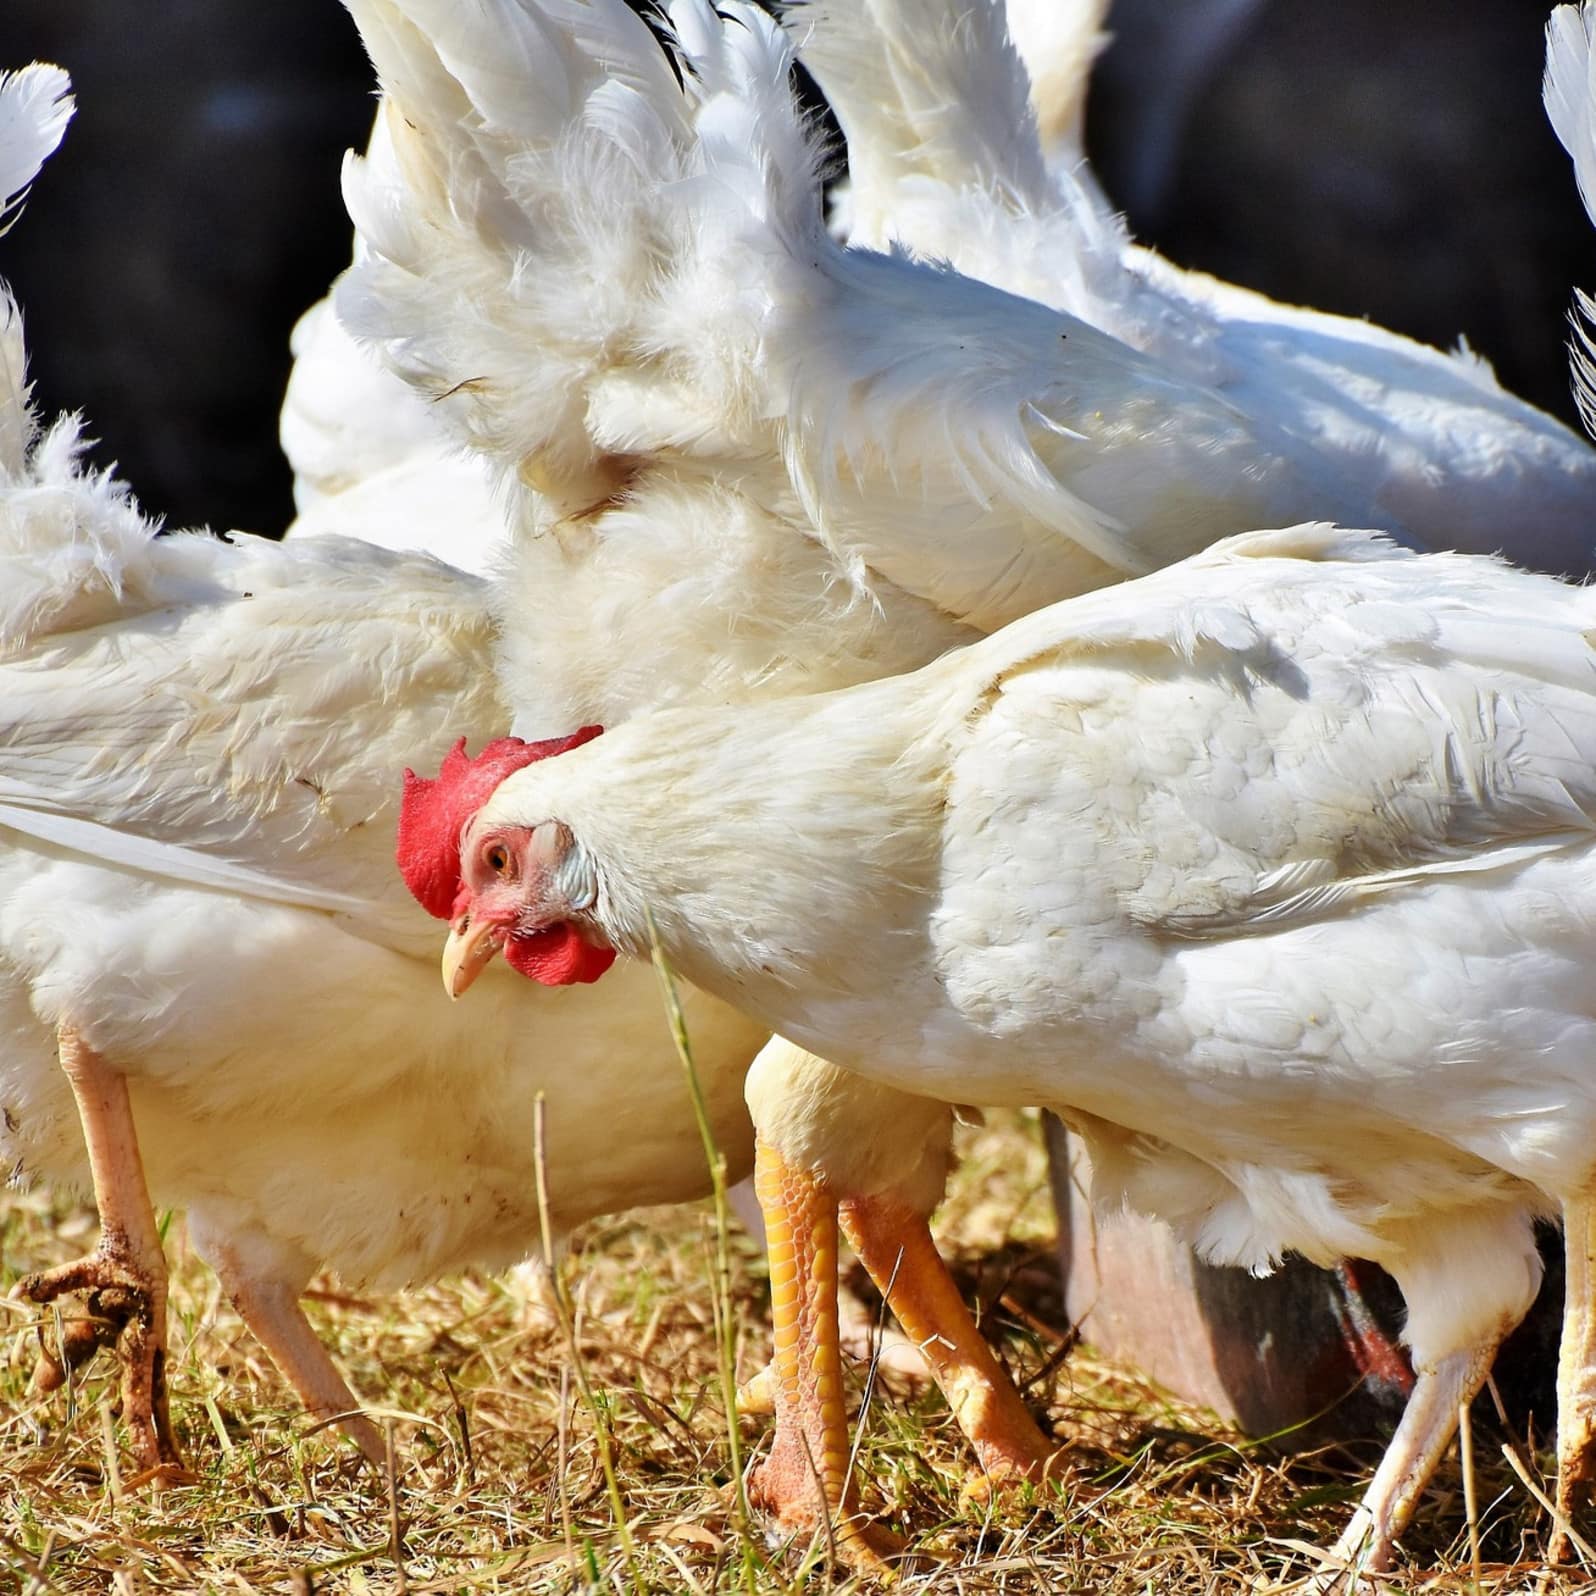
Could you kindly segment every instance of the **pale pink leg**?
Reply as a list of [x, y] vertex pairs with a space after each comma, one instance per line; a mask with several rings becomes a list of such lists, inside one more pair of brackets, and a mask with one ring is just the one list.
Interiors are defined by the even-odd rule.
[[[1596, 1476], [1596, 1203], [1587, 1195], [1565, 1203], [1566, 1294], [1559, 1363], [1557, 1401], [1558, 1425], [1556, 1506], [1567, 1522], [1574, 1523], [1581, 1509], [1589, 1505], [1591, 1480]], [[1570, 1537], [1555, 1529], [1547, 1556], [1552, 1563], [1572, 1561]]]
[[[1394, 1543], [1410, 1519], [1419, 1496], [1456, 1431], [1460, 1407], [1477, 1393], [1492, 1365], [1499, 1338], [1443, 1357], [1433, 1368], [1421, 1369], [1398, 1428], [1358, 1509], [1330, 1554], [1337, 1562], [1357, 1570], [1376, 1572], [1386, 1569], [1392, 1560]], [[1335, 1584], [1341, 1576], [1329, 1576], [1326, 1587]]]
[[73, 1091], [84, 1133], [101, 1227], [99, 1244], [89, 1257], [20, 1279], [13, 1294], [43, 1304], [67, 1293], [85, 1293], [98, 1329], [75, 1328], [55, 1358], [47, 1354], [35, 1375], [36, 1389], [50, 1389], [64, 1378], [64, 1366], [85, 1359], [98, 1345], [116, 1343], [122, 1367], [123, 1419], [129, 1429], [133, 1450], [143, 1472], [170, 1473], [182, 1464], [170, 1422], [165, 1378], [168, 1277], [164, 1255], [144, 1175], [125, 1077], [83, 1041], [74, 1028], [63, 1023], [58, 1032], [59, 1061]]
[[232, 1247], [213, 1243], [206, 1254], [234, 1308], [293, 1388], [313, 1419], [335, 1420], [374, 1466], [383, 1467], [385, 1456], [384, 1440], [373, 1423], [360, 1410], [361, 1406], [306, 1317], [296, 1288], [266, 1273], [246, 1267]]

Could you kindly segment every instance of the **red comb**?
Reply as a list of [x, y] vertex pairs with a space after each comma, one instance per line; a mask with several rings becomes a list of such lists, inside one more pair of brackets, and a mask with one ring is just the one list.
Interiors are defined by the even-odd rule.
[[471, 818], [509, 774], [529, 764], [573, 749], [601, 734], [603, 727], [589, 724], [567, 737], [530, 742], [514, 737], [499, 738], [487, 744], [474, 759], [466, 756], [464, 737], [445, 756], [437, 779], [420, 778], [406, 769], [396, 843], [396, 861], [410, 891], [428, 912], [439, 919], [450, 920], [461, 883], [459, 848], [461, 833]]

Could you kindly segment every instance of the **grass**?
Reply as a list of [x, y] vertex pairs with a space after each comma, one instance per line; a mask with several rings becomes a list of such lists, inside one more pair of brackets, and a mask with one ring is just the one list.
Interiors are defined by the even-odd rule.
[[[365, 1468], [334, 1432], [313, 1431], [173, 1224], [173, 1413], [197, 1482], [159, 1495], [123, 1491], [108, 1452], [110, 1363], [98, 1359], [71, 1396], [37, 1405], [25, 1394], [34, 1343], [22, 1307], [0, 1308], [0, 1592], [460, 1592], [771, 1593], [868, 1588], [824, 1566], [824, 1548], [771, 1548], [741, 1532], [723, 1393], [727, 1334], [742, 1378], [768, 1353], [764, 1272], [756, 1250], [735, 1236], [722, 1260], [720, 1230], [709, 1205], [619, 1218], [588, 1229], [569, 1270], [565, 1330], [506, 1281], [467, 1277], [393, 1297], [363, 1296], [320, 1281], [311, 1316], [395, 1439], [391, 1480]], [[965, 1160], [941, 1224], [955, 1262], [1010, 1363], [1057, 1432], [1075, 1438], [1079, 1471], [1069, 1496], [1044, 1502], [1023, 1491], [985, 1506], [961, 1496], [969, 1461], [934, 1394], [874, 1393], [858, 1463], [873, 1500], [922, 1555], [902, 1590], [1143, 1596], [1235, 1592], [1309, 1572], [1300, 1547], [1333, 1539], [1375, 1450], [1281, 1459], [1079, 1348], [1061, 1359], [1044, 1172], [1034, 1125], [1016, 1115], [962, 1133]], [[1574, 1582], [1536, 1582], [1545, 1518], [1500, 1454], [1501, 1437], [1475, 1414], [1474, 1459], [1482, 1593], [1574, 1590]], [[1390, 1589], [1465, 1592], [1475, 1588], [1457, 1459], [1440, 1471], [1405, 1545], [1415, 1567]], [[94, 1239], [93, 1215], [14, 1193], [0, 1199], [4, 1278], [80, 1254]], [[624, 1529], [605, 1484], [602, 1448], [613, 1458]], [[725, 1269], [729, 1321], [716, 1326], [715, 1288]], [[763, 1423], [744, 1423], [743, 1454], [764, 1441]]]

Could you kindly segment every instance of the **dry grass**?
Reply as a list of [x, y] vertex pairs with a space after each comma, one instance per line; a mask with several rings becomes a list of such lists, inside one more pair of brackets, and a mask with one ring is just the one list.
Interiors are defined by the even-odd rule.
[[[392, 1489], [332, 1433], [314, 1433], [173, 1225], [174, 1416], [198, 1480], [162, 1495], [123, 1491], [107, 1454], [109, 1369], [102, 1357], [71, 1397], [37, 1406], [24, 1393], [33, 1344], [23, 1311], [8, 1303], [0, 1398], [0, 1592], [596, 1591], [670, 1593], [862, 1589], [824, 1566], [823, 1549], [771, 1548], [739, 1535], [711, 1304], [717, 1229], [705, 1208], [622, 1218], [590, 1230], [570, 1270], [575, 1340], [594, 1402], [583, 1406], [562, 1334], [509, 1283], [470, 1278], [387, 1299], [320, 1291], [311, 1314], [357, 1385], [392, 1423], [397, 1464]], [[966, 1135], [966, 1162], [942, 1225], [979, 1301], [1008, 1358], [1059, 1433], [1076, 1437], [1081, 1470], [1069, 1495], [1047, 1502], [1020, 1493], [986, 1508], [961, 1499], [968, 1460], [935, 1396], [876, 1396], [869, 1411], [859, 1464], [889, 1522], [913, 1539], [922, 1561], [900, 1588], [928, 1592], [1080, 1592], [1103, 1596], [1240, 1591], [1309, 1570], [1296, 1545], [1331, 1540], [1374, 1448], [1357, 1461], [1323, 1454], [1284, 1462], [1079, 1349], [1061, 1364], [1055, 1339], [1022, 1325], [1050, 1314], [1050, 1219], [1034, 1126], [1010, 1118]], [[1483, 1592], [1574, 1589], [1534, 1578], [1544, 1519], [1500, 1455], [1500, 1435], [1475, 1420]], [[1459, 1469], [1444, 1467], [1407, 1545], [1418, 1566], [1444, 1570], [1395, 1582], [1400, 1590], [1472, 1590]], [[74, 1256], [93, 1240], [92, 1217], [12, 1196], [0, 1208], [5, 1277]], [[754, 1249], [734, 1242], [731, 1279], [738, 1373], [747, 1375], [766, 1354], [764, 1274]], [[628, 1534], [619, 1534], [595, 1444], [601, 1425], [613, 1452]]]

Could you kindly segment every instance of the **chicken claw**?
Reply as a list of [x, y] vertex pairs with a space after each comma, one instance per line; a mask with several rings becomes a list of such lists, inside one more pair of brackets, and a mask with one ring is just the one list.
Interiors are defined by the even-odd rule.
[[65, 1322], [60, 1347], [53, 1351], [41, 1340], [41, 1354], [33, 1376], [33, 1391], [43, 1395], [65, 1383], [68, 1368], [80, 1367], [102, 1347], [117, 1347], [122, 1367], [122, 1409], [141, 1470], [180, 1468], [183, 1462], [170, 1423], [165, 1377], [165, 1281], [146, 1278], [123, 1248], [103, 1242], [94, 1255], [21, 1278], [15, 1288], [15, 1296], [43, 1305], [65, 1294], [85, 1294], [89, 1316]]
[[73, 1090], [85, 1136], [102, 1233], [96, 1251], [82, 1259], [24, 1277], [14, 1288], [14, 1296], [42, 1304], [69, 1293], [86, 1293], [91, 1323], [70, 1326], [55, 1354], [46, 1349], [35, 1372], [34, 1390], [51, 1391], [65, 1379], [67, 1368], [86, 1360], [99, 1346], [115, 1344], [122, 1364], [122, 1412], [142, 1474], [169, 1475], [183, 1464], [170, 1421], [165, 1378], [167, 1275], [164, 1254], [144, 1178], [125, 1077], [84, 1041], [73, 1027], [63, 1024], [58, 1031], [58, 1058]]

